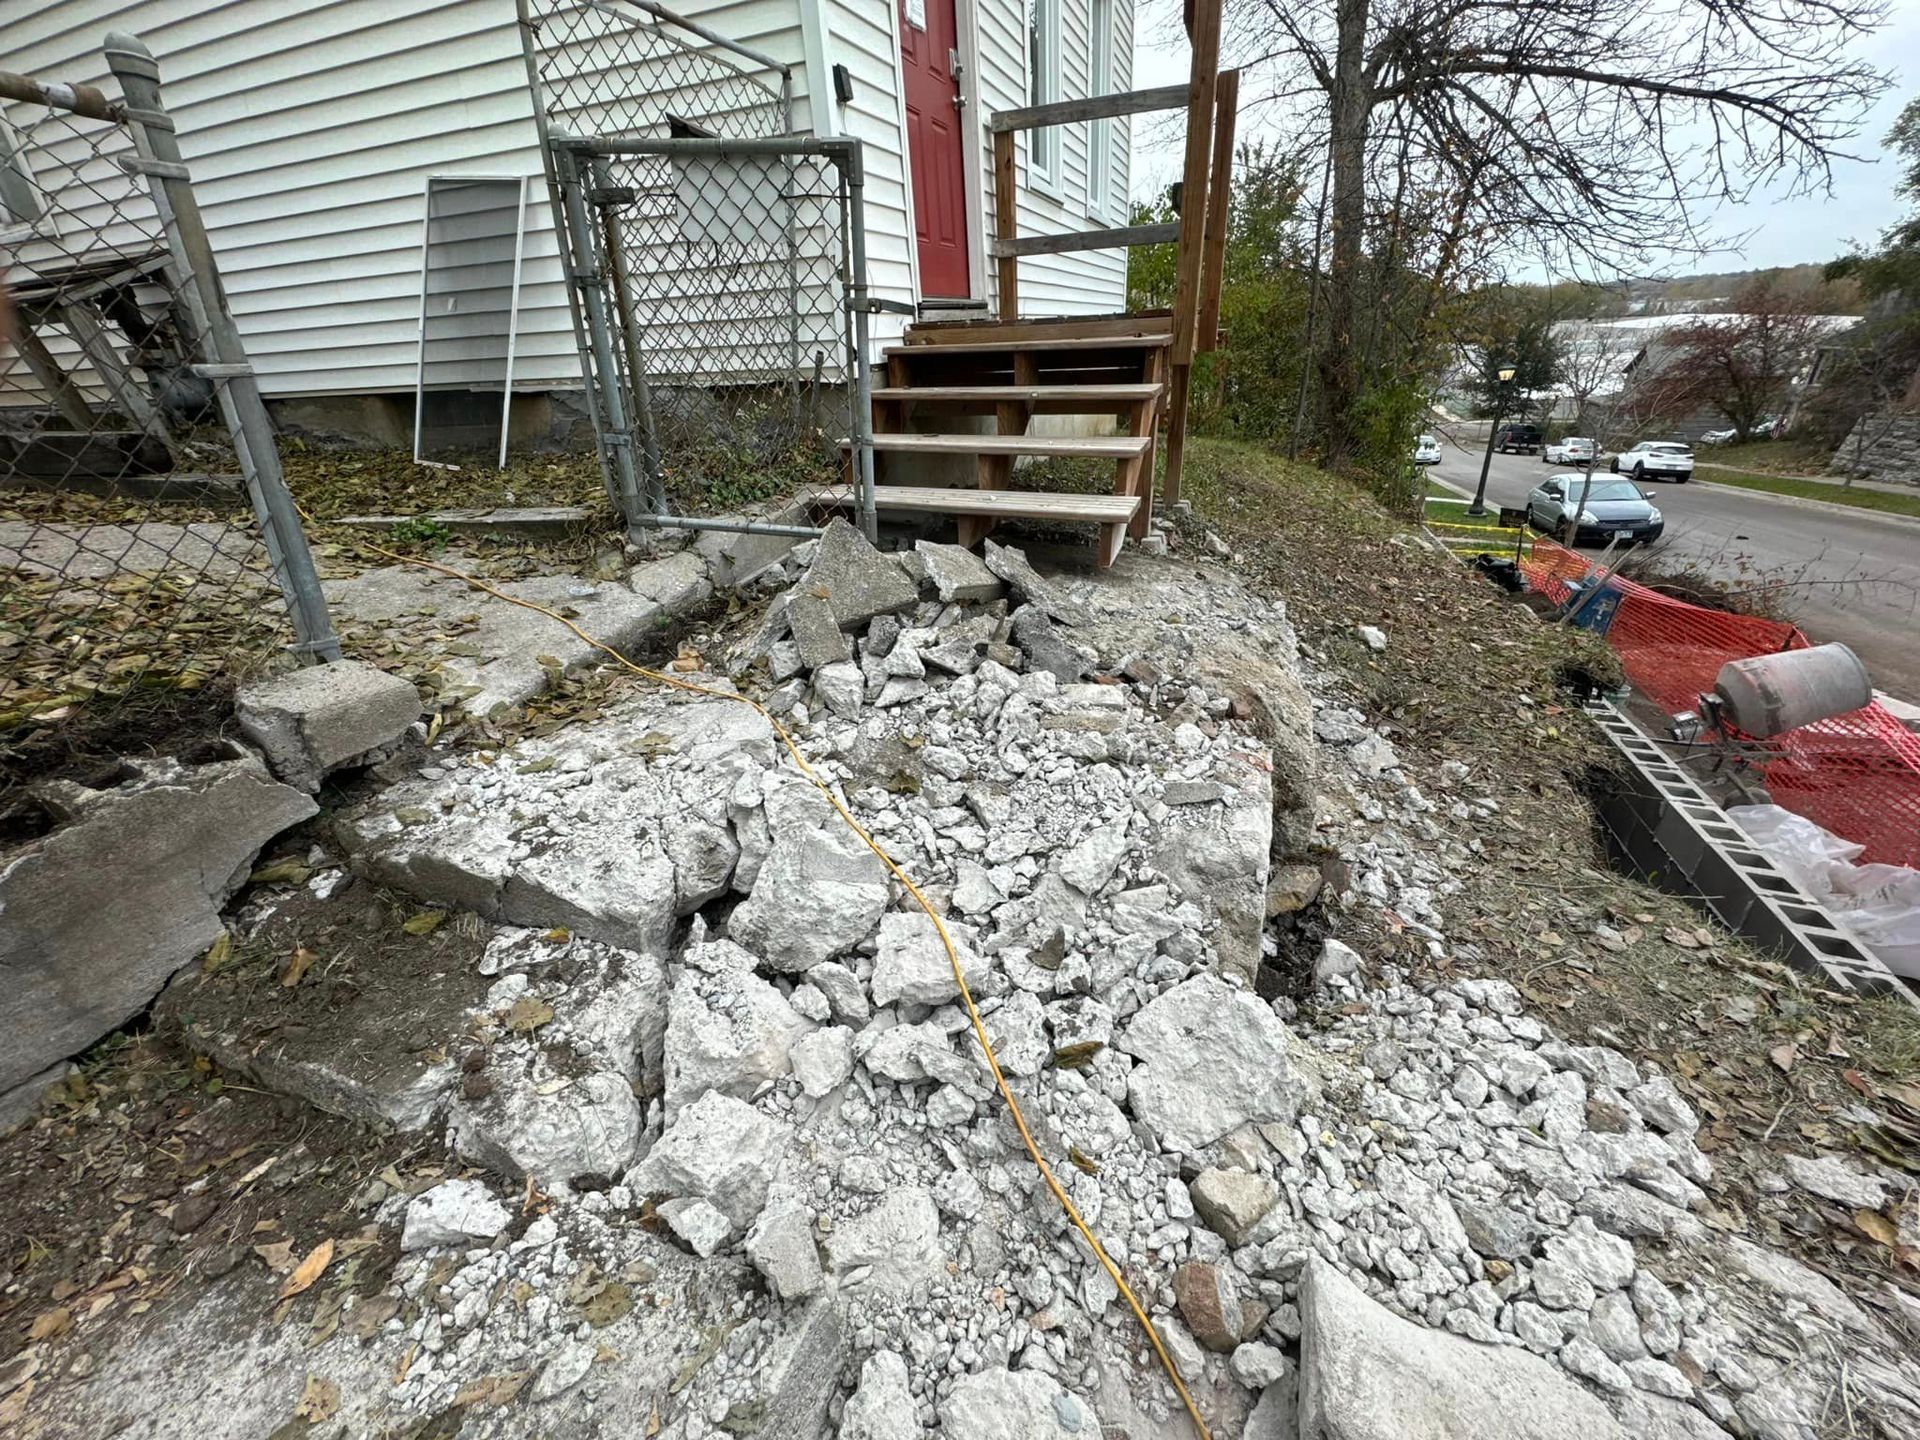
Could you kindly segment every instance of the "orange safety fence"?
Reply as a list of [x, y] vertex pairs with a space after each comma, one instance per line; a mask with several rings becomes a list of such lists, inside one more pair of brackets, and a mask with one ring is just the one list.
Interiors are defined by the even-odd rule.
[[[1877, 703], [1755, 744], [1767, 757], [1759, 761], [1763, 779], [1775, 802], [1866, 848], [1861, 860], [1920, 867], [1920, 740]], [[1726, 662], [1813, 644], [1792, 624], [1714, 610], [1665, 596], [1632, 580], [1611, 575], [1601, 582], [1592, 628], [1603, 631], [1633, 686], [1671, 713], [1695, 710]], [[1562, 602], [1595, 570], [1584, 556], [1542, 539], [1521, 563], [1532, 587]]]

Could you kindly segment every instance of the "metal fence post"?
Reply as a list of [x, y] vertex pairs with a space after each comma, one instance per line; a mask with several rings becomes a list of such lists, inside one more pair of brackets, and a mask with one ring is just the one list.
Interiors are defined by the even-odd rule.
[[633, 452], [633, 432], [627, 416], [606, 310], [605, 279], [594, 262], [590, 227], [577, 160], [562, 137], [553, 137], [558, 182], [566, 219], [564, 228], [571, 288], [579, 295], [595, 360], [583, 382], [598, 389], [600, 413], [606, 418], [601, 441], [619, 492], [615, 498], [629, 527], [639, 524], [649, 507], [644, 504]]
[[870, 298], [868, 289], [864, 221], [864, 173], [862, 144], [857, 140], [827, 141], [832, 147], [832, 158], [840, 179], [847, 244], [844, 261], [843, 291], [850, 314], [848, 362], [854, 381], [854, 412], [849, 418], [849, 433], [857, 495], [857, 511], [861, 527], [870, 541], [878, 539], [872, 428], [871, 380], [868, 368]]
[[173, 121], [163, 106], [158, 65], [150, 49], [135, 35], [116, 31], [107, 35], [104, 48], [109, 67], [121, 86], [129, 128], [138, 158], [126, 164], [147, 178], [186, 303], [212, 362], [192, 367], [197, 374], [213, 383], [245, 477], [270, 561], [294, 625], [297, 653], [306, 661], [342, 658], [299, 515], [284, 480], [272, 427], [252, 369], [226, 303], [212, 250], [183, 161]]

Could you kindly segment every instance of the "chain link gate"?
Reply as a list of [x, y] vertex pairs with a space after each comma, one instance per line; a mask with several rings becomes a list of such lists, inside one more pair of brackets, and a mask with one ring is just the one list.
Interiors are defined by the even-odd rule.
[[124, 97], [0, 72], [0, 253], [14, 314], [0, 338], [0, 754], [61, 721], [108, 712], [138, 689], [190, 690], [266, 655], [285, 641], [284, 621], [267, 600], [277, 586], [303, 659], [340, 658], [303, 530], [280, 469], [273, 432], [223, 292], [151, 52], [133, 35], [111, 34], [104, 51]]
[[793, 133], [791, 69], [645, 0], [517, 0], [588, 401], [608, 489], [631, 527], [661, 526], [811, 536], [816, 511], [851, 501], [867, 534], [874, 534], [862, 157], [859, 141]]

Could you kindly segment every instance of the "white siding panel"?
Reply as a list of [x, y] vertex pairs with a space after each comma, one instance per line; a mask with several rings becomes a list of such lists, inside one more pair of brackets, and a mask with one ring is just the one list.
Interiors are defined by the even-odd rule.
[[[1126, 251], [1116, 250], [1021, 258], [1019, 262], [1020, 304], [1023, 315], [1108, 313], [1125, 309]], [[982, 115], [1028, 104], [1025, 0], [976, 0]], [[1062, 179], [1058, 197], [1031, 184], [1027, 178], [1025, 136], [1016, 143], [1020, 177], [1016, 189], [1017, 226], [1021, 236], [1057, 234], [1093, 227], [1087, 213], [1088, 127], [1077, 124], [1061, 127]], [[1061, 0], [1062, 61], [1061, 99], [1085, 98], [1091, 82], [1090, 0]], [[1134, 0], [1115, 0], [1114, 89], [1131, 87]], [[1126, 121], [1118, 121], [1114, 129], [1112, 193], [1125, 196], [1129, 173], [1131, 130]], [[987, 136], [984, 152], [986, 194], [992, 196], [991, 143]]]
[[[413, 385], [424, 183], [428, 174], [542, 175], [512, 0], [57, 0], [8, 17], [0, 43], [0, 66], [44, 78], [112, 87], [99, 47], [108, 30], [132, 30], [155, 50], [240, 328], [269, 395], [406, 390]], [[824, 0], [826, 65], [847, 64], [856, 92], [849, 105], [830, 104], [837, 131], [865, 142], [868, 275], [876, 297], [910, 302], [916, 295], [893, 0]], [[578, 363], [543, 183], [529, 204], [516, 384], [575, 383]], [[1022, 260], [1023, 309], [1036, 314], [1116, 310], [1124, 304], [1125, 253], [1107, 252]], [[809, 114], [799, 0], [684, 0], [683, 12], [794, 67], [796, 122], [804, 129]], [[1024, 0], [975, 0], [979, 60], [977, 119], [1025, 102]], [[1063, 202], [1020, 184], [1020, 233], [1054, 233], [1086, 226], [1087, 127], [1071, 126], [1062, 135]], [[1090, 0], [1061, 0], [1065, 97], [1088, 93]], [[1115, 88], [1131, 83], [1133, 0], [1116, 0]], [[1112, 192], [1128, 194], [1131, 128], [1121, 120], [1114, 132]], [[897, 332], [897, 318], [874, 317], [878, 339]], [[991, 196], [990, 139], [979, 143]]]
[[[876, 298], [912, 303], [916, 298], [905, 147], [899, 112], [900, 77], [898, 48], [894, 26], [894, 0], [823, 0], [825, 65], [846, 64], [854, 84], [851, 103], [832, 103], [836, 133], [863, 141], [867, 200], [864, 207], [869, 283]], [[874, 315], [870, 328], [876, 344], [898, 336], [904, 323], [900, 316]]]
[[[132, 30], [154, 49], [239, 326], [269, 395], [410, 390], [414, 377], [424, 185], [429, 174], [543, 175], [512, 0], [63, 0], [6, 20], [0, 66], [50, 79], [112, 86], [99, 47], [108, 30]], [[577, 359], [543, 180], [529, 202], [516, 385], [577, 384]], [[805, 106], [797, 0], [685, 0], [682, 12], [795, 66], [796, 100]]]

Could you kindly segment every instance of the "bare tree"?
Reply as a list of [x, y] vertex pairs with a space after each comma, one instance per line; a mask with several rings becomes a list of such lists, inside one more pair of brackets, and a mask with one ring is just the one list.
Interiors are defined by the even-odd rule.
[[1567, 269], [1621, 270], [1659, 250], [1702, 243], [1689, 215], [1695, 203], [1739, 196], [1762, 180], [1809, 188], [1826, 183], [1831, 161], [1887, 81], [1847, 47], [1886, 19], [1882, 0], [1429, 0], [1233, 0], [1266, 87], [1252, 98], [1294, 104], [1317, 93], [1326, 104], [1331, 178], [1327, 321], [1318, 361], [1330, 459], [1341, 460], [1351, 442], [1360, 381], [1357, 311], [1366, 240], [1369, 158], [1379, 117], [1391, 113], [1422, 139], [1417, 152], [1436, 182], [1472, 207], [1470, 228], [1483, 246], [1523, 244]]
[[1824, 325], [1806, 294], [1789, 291], [1764, 275], [1743, 286], [1729, 301], [1728, 314], [1706, 317], [1668, 332], [1664, 340], [1669, 355], [1650, 382], [1650, 410], [1674, 418], [1709, 406], [1724, 416], [1744, 442], [1783, 406], [1794, 384], [1811, 362]]
[[[1617, 394], [1624, 384], [1622, 372], [1626, 363], [1638, 350], [1642, 341], [1618, 327], [1601, 322], [1589, 322], [1583, 330], [1563, 343], [1559, 378], [1573, 400], [1575, 411], [1571, 426], [1572, 434], [1588, 435], [1591, 413], [1598, 398]], [[1592, 428], [1605, 431], [1604, 424]]]

